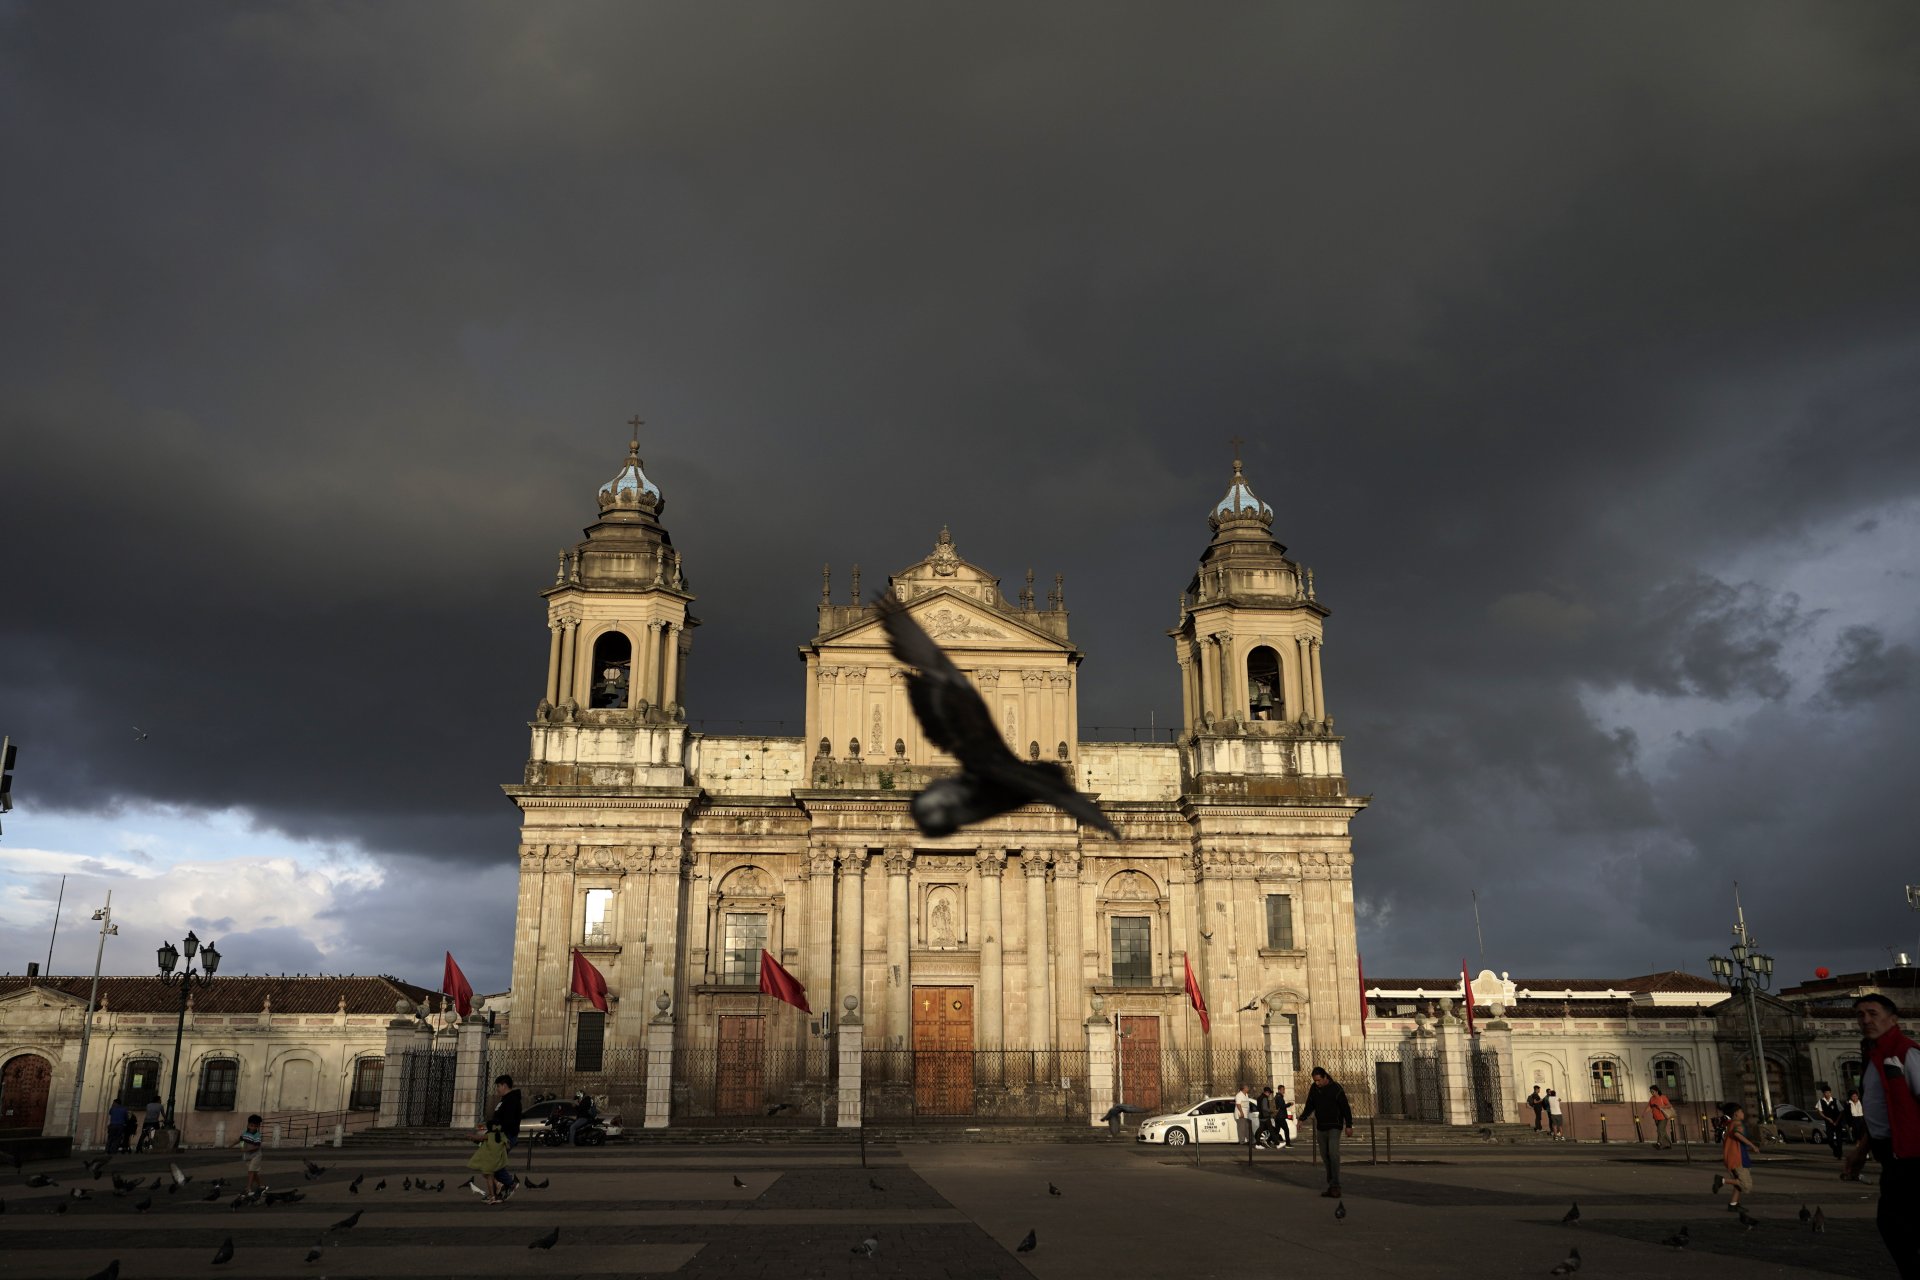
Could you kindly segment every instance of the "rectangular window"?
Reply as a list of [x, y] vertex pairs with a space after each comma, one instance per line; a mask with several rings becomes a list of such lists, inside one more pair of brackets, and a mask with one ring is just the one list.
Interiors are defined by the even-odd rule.
[[238, 1061], [215, 1059], [204, 1063], [194, 1109], [204, 1111], [234, 1111], [237, 1091]]
[[349, 1105], [350, 1110], [377, 1110], [380, 1102], [384, 1065], [383, 1058], [362, 1058], [356, 1063]]
[[723, 950], [720, 982], [730, 985], [752, 985], [758, 982], [760, 952], [767, 946], [768, 916], [763, 913], [727, 913], [723, 919]]
[[590, 889], [585, 892], [584, 921], [582, 944], [588, 946], [612, 946], [614, 941], [611, 916], [614, 892], [610, 889]]
[[1276, 950], [1292, 950], [1295, 946], [1291, 895], [1287, 894], [1266, 894], [1268, 948]]
[[597, 1011], [584, 1011], [579, 1014], [576, 1029], [576, 1037], [574, 1069], [579, 1072], [597, 1072], [602, 1071], [606, 1015]]
[[1111, 919], [1111, 935], [1113, 966], [1112, 979], [1115, 986], [1149, 986], [1153, 984], [1150, 917], [1116, 917]]

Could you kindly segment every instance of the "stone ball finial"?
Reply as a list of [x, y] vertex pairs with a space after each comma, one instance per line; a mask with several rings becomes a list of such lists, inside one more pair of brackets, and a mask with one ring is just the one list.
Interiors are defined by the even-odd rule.
[[1106, 1001], [1102, 994], [1095, 992], [1089, 998], [1090, 1006], [1094, 1015], [1098, 1016], [1103, 1015]]
[[655, 1001], [656, 1007], [660, 1014], [665, 1014], [671, 1005], [671, 998], [668, 992], [663, 990]]
[[853, 995], [849, 995], [844, 998], [842, 1003], [848, 1015], [852, 1015], [856, 1011], [860, 1004], [859, 997]]

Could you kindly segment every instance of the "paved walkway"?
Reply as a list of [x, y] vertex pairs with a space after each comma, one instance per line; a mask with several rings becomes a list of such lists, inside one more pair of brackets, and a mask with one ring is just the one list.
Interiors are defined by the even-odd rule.
[[[1338, 1221], [1303, 1150], [1260, 1155], [1250, 1168], [1243, 1150], [1145, 1147], [1118, 1141], [1109, 1145], [907, 1145], [869, 1148], [863, 1169], [857, 1151], [834, 1147], [617, 1145], [596, 1151], [535, 1152], [533, 1178], [552, 1183], [492, 1209], [461, 1187], [467, 1176], [457, 1149], [312, 1151], [326, 1173], [304, 1181], [298, 1152], [271, 1153], [267, 1180], [305, 1193], [299, 1204], [232, 1209], [229, 1202], [243, 1179], [235, 1159], [190, 1152], [179, 1163], [195, 1180], [180, 1189], [113, 1194], [110, 1180], [88, 1181], [77, 1160], [28, 1165], [61, 1185], [33, 1190], [10, 1172], [0, 1174], [0, 1273], [12, 1277], [89, 1277], [118, 1258], [121, 1277], [240, 1276], [410, 1277], [451, 1276], [904, 1277], [913, 1280], [1114, 1277], [1432, 1277], [1543, 1276], [1577, 1244], [1585, 1277], [1891, 1276], [1892, 1269], [1872, 1229], [1874, 1187], [1840, 1183], [1824, 1149], [1795, 1150], [1762, 1162], [1751, 1207], [1762, 1224], [1749, 1233], [1707, 1192], [1714, 1166], [1631, 1146], [1453, 1150], [1386, 1165], [1349, 1160], [1343, 1179], [1347, 1217]], [[168, 1161], [150, 1156], [118, 1159], [111, 1168], [152, 1181]], [[1801, 1204], [1823, 1208], [1830, 1229], [1817, 1236], [1796, 1221]], [[1691, 1242], [1684, 1252], [1660, 1244], [1684, 1224]], [[556, 1227], [561, 1239], [550, 1252], [527, 1246]], [[1580, 1226], [1559, 1225], [1569, 1203], [1579, 1201]], [[1026, 1255], [1012, 1248], [1031, 1229], [1040, 1247]], [[353, 1229], [328, 1230], [355, 1209], [365, 1211]], [[221, 1267], [210, 1261], [227, 1238], [235, 1256]], [[229, 1179], [217, 1200], [201, 1199], [219, 1174]], [[874, 1258], [852, 1252], [867, 1237], [879, 1242]], [[446, 1190], [401, 1190], [421, 1178]]]

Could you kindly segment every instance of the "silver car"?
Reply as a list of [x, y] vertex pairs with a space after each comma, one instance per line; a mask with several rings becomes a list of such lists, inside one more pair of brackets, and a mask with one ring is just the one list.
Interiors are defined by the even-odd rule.
[[1824, 1144], [1830, 1141], [1828, 1127], [1821, 1117], [1793, 1105], [1781, 1105], [1774, 1109], [1774, 1127], [1784, 1141], [1801, 1141], [1818, 1144]]

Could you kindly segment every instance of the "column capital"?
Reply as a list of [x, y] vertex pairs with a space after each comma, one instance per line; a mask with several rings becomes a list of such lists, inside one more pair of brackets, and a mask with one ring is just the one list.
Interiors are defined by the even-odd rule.
[[1004, 849], [989, 849], [983, 847], [976, 852], [976, 865], [978, 873], [984, 877], [1001, 878], [1005, 873], [1007, 854]]
[[1083, 856], [1077, 851], [1059, 851], [1053, 855], [1053, 864], [1056, 876], [1077, 879], [1082, 869]]
[[1024, 874], [1030, 879], [1044, 878], [1048, 871], [1048, 860], [1037, 851], [1023, 851], [1021, 861]]
[[913, 859], [911, 851], [903, 849], [893, 849], [886, 852], [883, 859], [887, 873], [891, 876], [905, 876], [909, 874]]
[[869, 856], [870, 851], [865, 848], [851, 848], [836, 850], [835, 856], [845, 869], [860, 872], [864, 872]]

